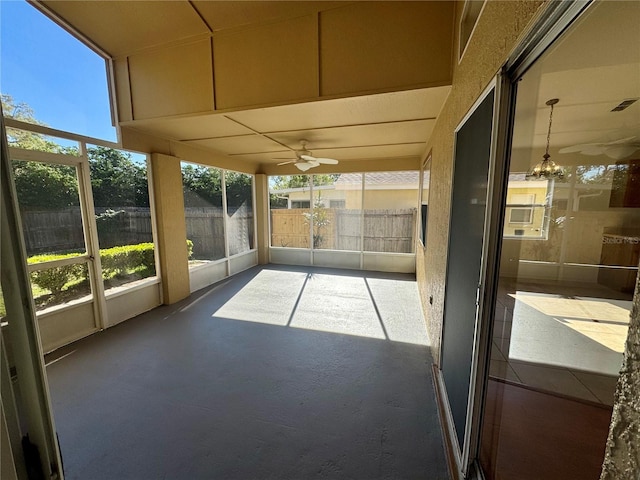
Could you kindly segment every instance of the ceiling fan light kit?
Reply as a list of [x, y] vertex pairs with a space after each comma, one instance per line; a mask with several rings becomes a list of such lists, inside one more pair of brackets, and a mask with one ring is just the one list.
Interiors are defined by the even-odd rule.
[[564, 169], [560, 166], [550, 159], [549, 149], [550, 143], [550, 138], [552, 122], [553, 108], [559, 101], [559, 99], [555, 98], [547, 101], [546, 105], [550, 107], [550, 111], [545, 153], [543, 156], [543, 160], [530, 168], [525, 177], [528, 180], [553, 179], [557, 178], [560, 179], [564, 177]]
[[301, 171], [305, 172], [311, 168], [317, 167], [322, 164], [327, 164], [334, 165], [340, 163], [335, 159], [318, 157], [314, 157], [311, 152], [307, 150], [308, 140], [300, 140], [301, 149], [297, 151], [292, 149], [296, 155], [297, 158], [276, 164], [280, 166], [289, 164], [293, 164]]

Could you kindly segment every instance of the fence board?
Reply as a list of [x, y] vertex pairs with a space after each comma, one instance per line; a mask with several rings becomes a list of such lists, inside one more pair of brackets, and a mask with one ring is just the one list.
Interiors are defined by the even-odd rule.
[[[372, 251], [394, 253], [411, 253], [413, 249], [416, 217], [417, 209], [392, 209], [388, 210], [364, 210], [364, 251]], [[319, 233], [323, 238], [319, 248], [359, 251], [361, 247], [361, 239], [362, 219], [360, 210], [332, 209], [323, 209], [329, 224], [321, 229]], [[275, 209], [271, 211], [272, 246], [282, 246], [304, 248], [309, 248], [309, 224], [304, 214], [309, 214], [309, 209]]]

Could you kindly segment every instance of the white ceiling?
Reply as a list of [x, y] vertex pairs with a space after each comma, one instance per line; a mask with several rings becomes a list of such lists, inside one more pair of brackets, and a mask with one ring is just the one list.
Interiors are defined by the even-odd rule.
[[513, 144], [515, 148], [545, 148], [550, 109], [544, 103], [551, 98], [558, 98], [559, 102], [554, 109], [551, 142], [551, 150], [571, 145], [611, 141], [632, 136], [640, 137], [640, 100], [621, 112], [610, 111], [624, 100], [640, 96], [640, 2], [605, 1], [598, 4], [587, 11], [582, 19], [559, 41], [535, 63], [518, 84], [518, 97], [516, 109], [516, 120]]
[[282, 158], [294, 158], [293, 150], [300, 148], [300, 139], [309, 140], [308, 148], [317, 156], [329, 157], [344, 161], [384, 158], [419, 158], [423, 155], [437, 117], [451, 87], [438, 87], [322, 101], [233, 112], [166, 119], [155, 119], [123, 123], [139, 130], [207, 148], [217, 153], [266, 164], [282, 162]]

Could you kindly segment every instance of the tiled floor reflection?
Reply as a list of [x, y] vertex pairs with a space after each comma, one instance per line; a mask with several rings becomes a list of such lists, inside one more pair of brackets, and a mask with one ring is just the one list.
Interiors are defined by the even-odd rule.
[[539, 389], [607, 405], [612, 405], [618, 373], [620, 368], [627, 334], [631, 301], [626, 299], [624, 295], [597, 285], [549, 285], [502, 281], [497, 303], [493, 334], [493, 346], [491, 355], [490, 376], [524, 384]]

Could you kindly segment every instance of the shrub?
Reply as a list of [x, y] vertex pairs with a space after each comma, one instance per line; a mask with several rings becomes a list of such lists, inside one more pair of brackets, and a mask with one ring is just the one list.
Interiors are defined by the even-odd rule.
[[[85, 265], [74, 264], [48, 268], [30, 273], [33, 282], [41, 288], [50, 291], [55, 295], [60, 293], [65, 285], [71, 281], [86, 278], [86, 270]], [[78, 254], [60, 254], [56, 255], [39, 255], [28, 258], [28, 264], [34, 264], [74, 257]]]
[[[140, 268], [155, 270], [154, 243], [141, 243], [140, 244], [120, 246], [100, 250], [100, 255], [103, 273], [103, 279], [108, 279], [116, 275], [124, 275]], [[85, 263], [46, 268], [31, 273], [31, 280], [41, 288], [50, 291], [55, 295], [60, 293], [65, 285], [75, 280], [83, 280], [88, 277], [87, 266]], [[29, 258], [28, 263], [33, 264], [74, 257], [78, 254], [65, 254], [37, 255]], [[193, 251], [193, 244], [192, 240], [187, 240], [188, 257], [191, 258]]]
[[129, 270], [134, 270], [143, 267], [149, 269], [153, 269], [155, 261], [154, 254], [154, 247], [153, 243], [142, 243], [140, 244], [112, 247], [112, 248], [100, 250], [100, 254], [103, 272], [103, 277], [106, 279], [116, 275], [128, 273]]

